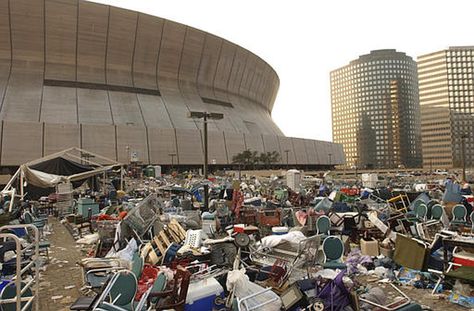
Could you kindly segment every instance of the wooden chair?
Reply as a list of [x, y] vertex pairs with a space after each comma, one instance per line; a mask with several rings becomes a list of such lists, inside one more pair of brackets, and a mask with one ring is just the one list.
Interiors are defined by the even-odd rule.
[[151, 304], [154, 298], [159, 298], [158, 302], [155, 304], [154, 309], [159, 310], [173, 309], [177, 311], [184, 311], [185, 307], [186, 299], [190, 281], [191, 273], [179, 265], [173, 280], [173, 285], [171, 290], [167, 290], [160, 292], [154, 293], [150, 293], [148, 297], [148, 303]]

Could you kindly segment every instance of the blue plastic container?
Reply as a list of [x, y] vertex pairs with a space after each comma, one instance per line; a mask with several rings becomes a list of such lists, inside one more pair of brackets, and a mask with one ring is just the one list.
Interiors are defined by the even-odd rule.
[[195, 283], [190, 284], [186, 300], [185, 311], [197, 311], [212, 310], [216, 306], [215, 301], [218, 296], [223, 298], [224, 292], [223, 288], [215, 278], [212, 277]]

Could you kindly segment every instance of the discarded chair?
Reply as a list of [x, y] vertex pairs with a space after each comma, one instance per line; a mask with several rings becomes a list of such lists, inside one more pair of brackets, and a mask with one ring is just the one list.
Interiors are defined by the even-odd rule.
[[474, 211], [473, 212], [472, 211], [470, 215], [471, 227], [471, 233], [474, 233]]
[[[16, 282], [12, 281], [4, 287], [0, 292], [0, 301], [5, 300], [12, 299], [16, 297], [17, 293]], [[27, 287], [25, 288], [26, 283], [22, 282], [21, 285], [22, 290], [21, 297], [22, 300], [28, 297], [32, 300], [33, 294], [31, 288]], [[5, 311], [11, 311], [18, 310], [15, 302], [0, 304], [0, 310]], [[21, 310], [28, 310], [28, 311], [33, 309], [31, 301], [28, 303], [28, 307], [26, 307], [28, 301], [21, 301]]]
[[40, 233], [40, 236], [43, 236], [44, 226], [45, 228], [46, 222], [47, 221], [43, 220], [34, 218], [32, 214], [29, 212], [25, 212], [24, 214], [24, 218], [25, 224], [32, 224], [36, 227], [37, 227]]
[[406, 194], [401, 194], [397, 196], [389, 199], [388, 198], [387, 202], [390, 208], [396, 213], [406, 213], [408, 210], [408, 206], [410, 205], [410, 201], [408, 195]]
[[[164, 273], [160, 273], [152, 286], [141, 296], [139, 301], [134, 300], [138, 288], [137, 285], [137, 280], [132, 273], [127, 274], [128, 271], [121, 271], [114, 283], [114, 287], [111, 287], [108, 295], [111, 302], [100, 300], [99, 298], [98, 305], [94, 310], [105, 310], [109, 311], [113, 310], [122, 311], [140, 311], [148, 309], [145, 306], [149, 296], [153, 291], [160, 292], [166, 287], [166, 277]], [[104, 297], [104, 293], [102, 293], [101, 297]]]
[[[122, 265], [122, 263], [119, 259], [115, 258], [95, 258], [96, 260], [91, 261], [91, 265], [102, 265], [102, 267], [89, 270], [85, 272], [84, 277], [84, 282], [88, 288], [97, 291], [105, 284], [112, 274], [125, 269]], [[133, 254], [131, 270], [137, 278], [139, 278], [143, 269], [143, 259], [136, 253]], [[83, 265], [83, 269], [85, 268]]]
[[460, 225], [465, 225], [467, 221], [466, 220], [467, 214], [467, 210], [465, 206], [461, 204], [458, 204], [454, 206], [452, 210], [453, 218], [449, 225], [452, 227], [456, 227]]
[[[112, 308], [114, 307], [120, 307], [132, 304], [134, 299], [137, 288], [137, 282], [135, 276], [129, 271], [124, 270], [116, 273], [104, 285], [102, 292], [93, 297], [80, 297], [70, 306], [70, 310], [121, 310]], [[109, 307], [105, 301], [109, 297], [113, 306], [109, 308]]]
[[329, 236], [323, 241], [322, 248], [324, 256], [324, 263], [322, 264], [323, 268], [336, 269], [346, 269], [346, 264], [341, 261], [344, 251], [344, 245], [342, 241], [339, 237], [335, 236]]
[[439, 204], [434, 204], [431, 208], [431, 219], [440, 220], [442, 220], [441, 219], [443, 215], [444, 211], [443, 207]]
[[190, 281], [191, 273], [185, 269], [179, 266], [176, 271], [173, 281], [173, 286], [171, 290], [163, 291], [154, 293], [154, 291], [148, 295], [148, 301], [150, 305], [154, 299], [159, 298], [159, 300], [155, 303], [153, 308], [156, 310], [160, 310], [173, 309], [177, 311], [184, 311], [185, 304]]
[[411, 303], [411, 299], [404, 293], [394, 285], [391, 282], [390, 284], [396, 291], [402, 295], [399, 299], [386, 305], [382, 305], [370, 300], [359, 297], [359, 300], [366, 303], [376, 307], [382, 310], [391, 311], [397, 311], [395, 310], [403, 311], [401, 310], [408, 311], [421, 311], [422, 309], [420, 305]]
[[319, 235], [328, 236], [330, 235], [330, 231], [331, 223], [330, 218], [324, 215], [319, 217], [318, 217], [316, 221], [316, 234]]
[[77, 229], [80, 236], [81, 238], [82, 236], [82, 230], [85, 229], [89, 229], [90, 234], [91, 233], [93, 232], [91, 224], [92, 214], [92, 210], [93, 209], [89, 208], [87, 214], [87, 215], [85, 218], [81, 216], [74, 219], [75, 224]]

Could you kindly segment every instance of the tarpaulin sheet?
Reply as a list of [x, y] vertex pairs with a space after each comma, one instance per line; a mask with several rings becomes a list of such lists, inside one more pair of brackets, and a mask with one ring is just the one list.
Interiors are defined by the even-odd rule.
[[90, 179], [91, 187], [96, 190], [94, 186], [96, 184], [95, 180], [90, 178], [104, 171], [110, 170], [114, 166], [110, 166], [95, 168], [89, 165], [85, 165], [60, 157], [51, 159], [29, 166], [23, 164], [20, 168], [27, 183], [25, 191], [31, 199], [35, 199], [53, 192], [56, 185], [61, 182], [71, 182], [74, 188], [76, 188], [83, 184], [85, 181]]

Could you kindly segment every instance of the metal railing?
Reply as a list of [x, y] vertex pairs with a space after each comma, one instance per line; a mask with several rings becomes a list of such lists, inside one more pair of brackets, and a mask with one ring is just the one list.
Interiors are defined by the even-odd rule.
[[[16, 311], [28, 310], [35, 301], [35, 310], [39, 311], [39, 235], [39, 231], [33, 224], [22, 224], [20, 225], [7, 225], [0, 227], [0, 239], [12, 239], [16, 245], [16, 272], [11, 280], [14, 282], [16, 289], [15, 297], [8, 299], [0, 299], [0, 305], [14, 303], [16, 306]], [[24, 229], [28, 235], [28, 229], [34, 230], [34, 241], [22, 249], [21, 240], [15, 234], [9, 233], [1, 233], [6, 230], [10, 230], [13, 229]], [[22, 268], [22, 262], [23, 254], [34, 248], [34, 255], [29, 263]], [[25, 284], [22, 281], [22, 275], [33, 267], [35, 272], [33, 278]], [[24, 297], [23, 296], [34, 284], [34, 293], [32, 296]]]

